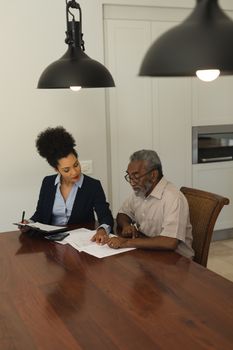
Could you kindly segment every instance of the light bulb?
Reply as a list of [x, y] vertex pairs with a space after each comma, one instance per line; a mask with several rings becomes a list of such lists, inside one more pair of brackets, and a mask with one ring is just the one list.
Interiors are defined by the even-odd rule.
[[76, 92], [77, 91], [81, 90], [81, 86], [70, 86], [70, 88], [71, 90]]
[[197, 77], [201, 80], [207, 82], [213, 81], [213, 80], [217, 79], [220, 74], [220, 70], [216, 69], [211, 69], [207, 70], [197, 70], [196, 73]]

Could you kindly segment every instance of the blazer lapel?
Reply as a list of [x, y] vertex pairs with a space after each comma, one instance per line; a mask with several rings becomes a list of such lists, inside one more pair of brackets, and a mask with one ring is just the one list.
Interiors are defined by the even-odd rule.
[[85, 199], [84, 188], [83, 190], [84, 182], [81, 188], [80, 187], [78, 188], [74, 202], [74, 203], [69, 221], [70, 222], [72, 223], [74, 221], [80, 221], [82, 217], [82, 213], [84, 209], [83, 209], [85, 205]]

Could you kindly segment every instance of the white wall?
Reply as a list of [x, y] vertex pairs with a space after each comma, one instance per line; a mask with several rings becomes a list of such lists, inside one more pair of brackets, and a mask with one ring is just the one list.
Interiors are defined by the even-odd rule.
[[[107, 192], [107, 173], [105, 113], [105, 89], [84, 89], [79, 93], [75, 93], [68, 90], [40, 90], [36, 88], [39, 77], [42, 72], [48, 65], [63, 55], [67, 48], [64, 42], [66, 26], [65, 17], [65, 1], [61, 0], [19, 1], [14, 0], [7, 2], [0, 0], [0, 39], [1, 45], [0, 84], [0, 126], [0, 157], [1, 161], [0, 184], [0, 206], [1, 210], [0, 231], [10, 230], [14, 228], [11, 223], [20, 219], [22, 210], [26, 210], [26, 216], [32, 215], [34, 211], [42, 178], [53, 171], [44, 160], [36, 153], [35, 144], [35, 139], [39, 132], [49, 126], [62, 125], [73, 134], [77, 142], [77, 148], [81, 160], [93, 159], [93, 177], [99, 178]], [[86, 45], [86, 53], [100, 62], [103, 58], [101, 27], [93, 32], [91, 23], [96, 27], [93, 14], [86, 1], [79, 1], [83, 11], [83, 22], [84, 38]], [[89, 20], [89, 28], [86, 27]], [[100, 44], [97, 42], [100, 36]], [[100, 20], [101, 16], [96, 16]]]
[[[37, 90], [36, 86], [40, 75], [45, 67], [65, 53], [66, 47], [64, 43], [65, 33], [65, 0], [44, 0], [36, 1], [22, 0], [0, 1], [0, 40], [1, 44], [0, 75], [0, 159], [1, 163], [0, 172], [0, 231], [13, 229], [12, 223], [20, 218], [22, 210], [26, 210], [26, 216], [32, 214], [36, 204], [38, 193], [42, 178], [52, 171], [46, 163], [36, 152], [34, 142], [38, 133], [48, 126], [62, 125], [72, 132], [77, 141], [77, 148], [80, 154], [80, 159], [92, 159], [94, 168], [93, 176], [101, 180], [107, 193], [107, 184], [111, 184], [111, 177], [108, 177], [109, 160], [106, 132], [105, 89], [86, 89], [77, 94], [67, 90]], [[89, 56], [103, 62], [103, 36], [102, 7], [104, 3], [150, 6], [194, 7], [195, 0], [79, 0], [83, 13], [83, 28], [86, 51]], [[226, 8], [232, 8], [232, 0], [223, 0], [219, 2]]]

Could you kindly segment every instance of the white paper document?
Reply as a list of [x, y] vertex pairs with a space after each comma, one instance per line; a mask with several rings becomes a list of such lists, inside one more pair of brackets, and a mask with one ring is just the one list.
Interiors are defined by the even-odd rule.
[[[110, 248], [107, 244], [103, 245], [100, 245], [95, 242], [92, 242], [91, 239], [96, 232], [96, 230], [90, 230], [83, 228], [79, 229], [75, 230], [69, 231], [69, 236], [67, 236], [63, 241], [59, 241], [56, 243], [65, 244], [69, 244], [73, 247], [79, 251], [83, 251], [87, 253], [96, 257], [101, 258], [117, 254], [135, 249], [136, 248], [124, 248], [114, 249]], [[113, 236], [115, 235], [111, 235], [109, 236]]]

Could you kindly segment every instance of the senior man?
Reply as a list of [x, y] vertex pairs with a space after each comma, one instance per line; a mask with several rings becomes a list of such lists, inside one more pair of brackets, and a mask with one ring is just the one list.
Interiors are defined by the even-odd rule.
[[192, 258], [194, 254], [192, 247], [192, 229], [189, 217], [189, 209], [187, 201], [185, 197], [171, 182], [167, 181], [163, 175], [162, 166], [160, 159], [156, 152], [152, 150], [140, 150], [131, 155], [125, 177], [126, 181], [131, 185], [133, 192], [124, 202], [117, 216], [117, 225], [120, 230], [120, 236], [110, 238], [107, 244], [112, 248], [124, 248], [128, 247], [161, 250], [173, 250], [187, 257]]

